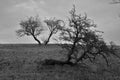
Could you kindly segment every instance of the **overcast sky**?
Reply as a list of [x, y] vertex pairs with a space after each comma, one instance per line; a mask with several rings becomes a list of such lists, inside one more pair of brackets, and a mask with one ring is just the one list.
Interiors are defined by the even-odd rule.
[[68, 13], [71, 9], [73, 4], [77, 5], [76, 6], [76, 9], [78, 13], [82, 13], [86, 12], [89, 18], [93, 20], [94, 20], [98, 27], [98, 29], [104, 31], [103, 38], [104, 36], [105, 41], [110, 42], [108, 41], [113, 41], [117, 44], [120, 44], [120, 16], [119, 18], [120, 10], [120, 4], [111, 4], [109, 3], [113, 0], [0, 0], [0, 43], [27, 43], [36, 42], [30, 37], [17, 38], [15, 31], [20, 28], [19, 23], [19, 22], [27, 17], [32, 16], [39, 14], [40, 18], [43, 19], [50, 17], [56, 17], [60, 19], [67, 19], [67, 18], [69, 15], [69, 13]]

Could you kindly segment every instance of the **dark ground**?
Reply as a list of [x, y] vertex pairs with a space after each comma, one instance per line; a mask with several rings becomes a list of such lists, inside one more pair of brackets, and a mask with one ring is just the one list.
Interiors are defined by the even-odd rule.
[[115, 58], [111, 58], [109, 59], [112, 65], [108, 67], [105, 66], [104, 60], [98, 60], [99, 62], [95, 64], [93, 64], [87, 61], [85, 62], [89, 65], [82, 64], [72, 67], [68, 65], [61, 66], [57, 65], [51, 66], [52, 65], [46, 66], [42, 66], [40, 65], [38, 66], [37, 62], [46, 59], [50, 59], [65, 60], [65, 55], [66, 51], [63, 51], [59, 46], [51, 44], [52, 45], [43, 46], [45, 45], [39, 46], [35, 44], [0, 44], [0, 80], [120, 80], [120, 65], [119, 60]]

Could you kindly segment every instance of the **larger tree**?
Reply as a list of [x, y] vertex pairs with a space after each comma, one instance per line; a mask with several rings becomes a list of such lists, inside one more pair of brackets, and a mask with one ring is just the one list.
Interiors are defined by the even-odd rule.
[[69, 19], [69, 24], [68, 26], [61, 29], [60, 40], [62, 40], [66, 42], [68, 42], [63, 45], [61, 45], [62, 47], [68, 51], [67, 56], [67, 61], [65, 62], [74, 62], [72, 63], [76, 64], [86, 59], [89, 59], [91, 61], [96, 60], [94, 59], [98, 56], [102, 56], [105, 60], [107, 63], [108, 65], [108, 59], [107, 59], [109, 55], [114, 55], [118, 57], [119, 57], [116, 52], [116, 47], [115, 49], [114, 45], [110, 44], [110, 46], [107, 45], [101, 36], [100, 33], [102, 33], [102, 32], [95, 29], [96, 28], [96, 24], [94, 24], [94, 22], [90, 19], [88, 19], [86, 13], [85, 16], [81, 16], [81, 14], [76, 14], [75, 5], [71, 11], [70, 10], [70, 15], [71, 17]]
[[20, 23], [21, 29], [20, 29], [16, 31], [17, 35], [21, 37], [26, 35], [27, 36], [32, 36], [33, 37], [35, 41], [37, 41], [40, 46], [41, 44], [41, 43], [39, 39], [38, 40], [37, 36], [40, 35], [43, 30], [43, 27], [41, 22], [39, 18], [37, 16], [35, 17], [30, 17], [26, 20], [21, 21]]

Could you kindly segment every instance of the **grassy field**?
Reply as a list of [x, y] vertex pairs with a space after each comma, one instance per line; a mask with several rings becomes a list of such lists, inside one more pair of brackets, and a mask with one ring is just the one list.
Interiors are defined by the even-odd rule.
[[65, 55], [66, 51], [63, 51], [59, 46], [55, 45], [39, 46], [35, 44], [0, 44], [0, 80], [120, 80], [120, 65], [118, 59], [112, 59], [110, 58], [112, 66], [106, 68], [106, 66], [101, 63], [94, 64], [87, 62], [89, 64], [87, 65], [82, 64], [72, 67], [68, 65], [61, 66], [57, 65], [51, 66], [52, 65], [46, 66], [42, 66], [37, 63], [39, 61], [41, 61], [45, 59], [50, 59], [65, 60]]

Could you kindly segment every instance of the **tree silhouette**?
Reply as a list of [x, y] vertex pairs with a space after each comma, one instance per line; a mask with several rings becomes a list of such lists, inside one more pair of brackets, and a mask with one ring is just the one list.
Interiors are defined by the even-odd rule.
[[[55, 35], [59, 30], [60, 27], [61, 29], [61, 25], [63, 27], [64, 26], [64, 22], [62, 20], [58, 20], [54, 18], [52, 19], [47, 19], [43, 21], [46, 23], [50, 33], [49, 34], [48, 39], [47, 37], [47, 41], [46, 39], [44, 43], [45, 43], [46, 46], [50, 40], [50, 39], [54, 33]], [[62, 23], [63, 25], [60, 24]]]
[[94, 61], [96, 57], [101, 55], [105, 60], [107, 63], [108, 66], [108, 56], [113, 55], [117, 56], [118, 57], [119, 57], [116, 52], [116, 47], [115, 49], [114, 45], [110, 44], [110, 46], [107, 45], [101, 36], [100, 33], [104, 33], [101, 31], [95, 30], [96, 26], [92, 20], [87, 18], [87, 15], [83, 16], [76, 14], [75, 6], [73, 6], [73, 8], [70, 12], [71, 17], [69, 19], [69, 26], [65, 27], [64, 26], [61, 30], [61, 33], [59, 39], [64, 41], [66, 42], [68, 42], [63, 45], [61, 45], [62, 47], [63, 48], [67, 50], [68, 52], [67, 57], [67, 61], [65, 62], [74, 62], [72, 63], [76, 64], [84, 60], [88, 59], [92, 62]]
[[41, 44], [41, 43], [37, 37], [39, 35], [40, 35], [43, 30], [43, 27], [41, 22], [38, 18], [37, 15], [36, 17], [30, 17], [26, 20], [21, 21], [20, 23], [21, 29], [17, 30], [16, 32], [19, 37], [26, 36], [24, 35], [28, 36], [32, 36], [33, 37], [35, 41], [37, 41], [40, 46]]

